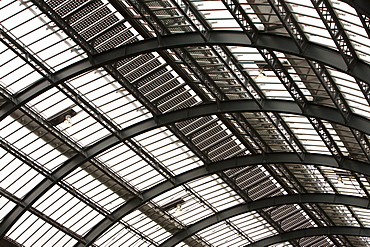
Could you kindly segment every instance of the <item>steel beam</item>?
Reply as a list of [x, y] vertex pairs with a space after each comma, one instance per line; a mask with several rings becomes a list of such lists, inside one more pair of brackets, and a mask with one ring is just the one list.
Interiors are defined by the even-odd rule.
[[[174, 246], [184, 240], [202, 230], [235, 216], [257, 210], [270, 207], [288, 204], [315, 203], [342, 204], [341, 205], [361, 207], [362, 208], [370, 208], [369, 199], [361, 197], [346, 195], [335, 194], [317, 193], [309, 193], [307, 194], [301, 194], [287, 195], [265, 198], [235, 206], [218, 212], [187, 227], [162, 243], [160, 247]], [[258, 241], [256, 246], [267, 246], [271, 244], [270, 242], [263, 242], [263, 245], [258, 245]], [[278, 240], [278, 237], [287, 233], [283, 233], [275, 236]], [[247, 246], [255, 246], [253, 243]], [[368, 229], [368, 230], [370, 234], [370, 229]]]
[[328, 226], [326, 227], [320, 227], [301, 229], [284, 233], [263, 239], [251, 244], [244, 246], [247, 247], [263, 247], [278, 243], [306, 237], [318, 236], [327, 235], [348, 235], [355, 236], [370, 237], [370, 228], [359, 227], [343, 226]]
[[[142, 196], [142, 200], [135, 198], [129, 201], [114, 211], [110, 216], [104, 219], [96, 225], [86, 234], [84, 238], [87, 244], [90, 244], [116, 222], [131, 212], [137, 209], [146, 202], [174, 188], [199, 178], [234, 168], [258, 165], [277, 164], [283, 164], [288, 163], [323, 166], [337, 168], [370, 175], [370, 165], [367, 163], [345, 158], [344, 157], [340, 163], [331, 155], [313, 154], [306, 153], [303, 158], [295, 153], [289, 152], [286, 153], [271, 153], [243, 156], [229, 159], [202, 166], [178, 175], [173, 178], [174, 183], [167, 180], [143, 192]], [[366, 198], [366, 206], [370, 202]], [[84, 246], [81, 242], [78, 246]]]
[[[258, 35], [258, 38], [253, 44], [243, 31], [211, 31], [207, 33], [207, 38], [203, 38], [199, 33], [188, 33], [176, 34], [144, 40], [121, 46], [99, 54], [93, 55], [89, 58], [79, 61], [51, 75], [51, 84], [47, 79], [42, 79], [36, 82], [31, 86], [17, 94], [15, 96], [19, 106], [24, 104], [51, 88], [62, 82], [72, 78], [80, 74], [102, 66], [116, 62], [120, 60], [140, 54], [161, 50], [179, 47], [194, 46], [221, 45], [231, 45], [271, 49], [310, 59], [327, 65], [353, 76], [358, 79], [370, 84], [370, 65], [360, 60], [355, 64], [349, 68], [339, 52], [311, 42], [308, 42], [304, 50], [301, 52], [292, 39], [284, 36], [262, 33]], [[5, 105], [0, 112], [0, 120], [9, 114], [15, 107]]]
[[[50, 188], [61, 180], [79, 166], [99, 154], [123, 141], [150, 130], [163, 126], [169, 125], [183, 120], [215, 114], [235, 112], [281, 112], [314, 117], [344, 125], [350, 128], [356, 129], [366, 134], [370, 134], [370, 120], [355, 114], [353, 114], [349, 121], [346, 121], [338, 110], [333, 108], [307, 103], [303, 111], [296, 102], [280, 100], [263, 100], [262, 107], [253, 100], [235, 100], [233, 101], [227, 101], [205, 104], [164, 114], [138, 123], [120, 131], [117, 136], [111, 135], [92, 145], [86, 148], [83, 153], [78, 154], [68, 160], [50, 175], [55, 179], [52, 181], [46, 178], [26, 195], [23, 199], [24, 207], [15, 207], [9, 215], [5, 217], [0, 226], [0, 236], [3, 236], [25, 211], [43, 195]], [[360, 173], [364, 171], [359, 170]], [[139, 198], [136, 199], [141, 202]]]
[[359, 60], [352, 70], [348, 68], [340, 53], [334, 50], [312, 42], [308, 42], [306, 48], [301, 52], [290, 37], [264, 33], [260, 33], [254, 43], [248, 38], [246, 34], [240, 31], [208, 31], [207, 38], [203, 38], [199, 33], [185, 33], [169, 35], [145, 40], [119, 47], [93, 56], [92, 59], [92, 65], [97, 66], [101, 66], [105, 64], [118, 61], [128, 56], [132, 56], [153, 51], [187, 46], [230, 45], [262, 48], [275, 50], [311, 59], [328, 65], [334, 68], [352, 75], [369, 83], [370, 76], [365, 74], [360, 68], [369, 71], [370, 66]]

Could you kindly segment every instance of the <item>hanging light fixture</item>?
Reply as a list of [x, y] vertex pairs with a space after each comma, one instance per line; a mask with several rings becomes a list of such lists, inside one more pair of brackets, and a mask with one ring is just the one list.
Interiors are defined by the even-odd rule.
[[72, 126], [71, 117], [70, 115], [66, 115], [65, 118], [64, 122], [63, 122], [66, 127], [68, 127]]
[[179, 204], [176, 206], [176, 210], [175, 213], [177, 214], [181, 214], [182, 213], [182, 209], [181, 204]]

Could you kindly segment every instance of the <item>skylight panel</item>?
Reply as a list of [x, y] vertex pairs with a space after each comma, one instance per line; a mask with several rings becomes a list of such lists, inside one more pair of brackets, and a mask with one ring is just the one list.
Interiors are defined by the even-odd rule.
[[369, 246], [370, 244], [370, 237], [366, 237], [358, 236], [360, 237], [352, 236], [348, 236], [348, 238], [351, 242], [352, 243], [359, 246], [363, 245], [365, 246]]
[[249, 238], [255, 241], [272, 236], [278, 233], [271, 225], [260, 216], [258, 216], [258, 214], [254, 212], [249, 212], [251, 213], [247, 213], [239, 215], [238, 215], [229, 219], [229, 222], [236, 226], [239, 229], [243, 232], [247, 233]]
[[202, 102], [200, 98], [189, 86], [185, 85], [184, 87], [177, 91], [168, 95], [164, 98], [159, 101], [158, 102], [158, 108], [164, 113], [196, 105], [200, 104]]
[[[202, 163], [199, 159], [194, 153], [189, 150], [188, 151], [177, 154], [171, 157], [171, 156], [166, 158], [162, 160], [162, 163], [176, 175], [180, 174], [184, 172], [192, 169], [202, 165]], [[181, 146], [177, 148], [179, 148], [187, 150], [186, 146]]]
[[364, 182], [359, 182], [356, 177], [358, 175], [354, 175], [347, 171], [338, 169], [334, 169], [332, 170], [328, 168], [329, 169], [323, 169], [327, 174], [331, 174], [331, 176], [333, 179], [333, 183], [338, 193], [362, 197], [366, 196], [366, 192], [362, 189], [363, 183]]
[[292, 131], [301, 143], [305, 148], [307, 152], [321, 153], [326, 154], [331, 154], [327, 147], [318, 134], [316, 130], [312, 128], [312, 125], [309, 120], [305, 116], [301, 116], [292, 114], [283, 114], [283, 113], [279, 115], [281, 115], [285, 121], [290, 127]]
[[339, 1], [333, 3], [333, 8], [336, 12], [338, 17], [342, 23], [342, 27], [346, 30], [347, 35], [351, 42], [359, 57], [365, 61], [369, 63], [370, 59], [369, 54], [370, 56], [369, 36], [364, 28], [362, 23], [355, 10], [350, 6], [346, 3]]
[[[264, 56], [261, 55], [257, 49], [248, 47], [235, 47], [233, 50], [239, 62], [250, 76], [254, 82], [261, 90], [266, 97], [266, 98], [277, 99], [293, 100], [291, 95], [277, 75], [275, 71], [280, 72], [279, 76], [282, 75], [281, 68], [286, 69], [290, 78], [294, 81], [304, 94], [309, 98], [310, 94], [307, 89], [301, 81], [294, 68], [294, 66], [290, 65], [287, 58], [286, 58], [285, 54], [278, 52], [273, 53], [279, 58], [281, 63], [281, 67], [276, 67], [274, 72], [269, 63], [274, 63], [274, 61], [266, 61]], [[250, 87], [249, 88], [252, 93], [256, 98], [260, 98], [260, 96], [256, 94], [255, 90]], [[289, 80], [285, 78], [283, 79]]]
[[74, 106], [74, 105], [73, 101], [68, 98], [61, 92], [56, 88], [52, 88], [29, 102], [28, 105], [35, 109], [35, 111], [42, 114], [45, 118], [49, 118], [51, 117], [62, 110], [68, 108], [68, 106]]
[[72, 245], [78, 242], [70, 236], [54, 227], [48, 223], [36, 216], [28, 212], [25, 212], [8, 233], [8, 236], [12, 239], [18, 242], [27, 246], [52, 246], [61, 245], [59, 246], [68, 245]]
[[31, 84], [35, 81], [41, 78], [41, 75], [37, 72], [29, 65], [20, 58], [15, 55], [11, 50], [6, 48], [6, 46], [2, 43], [0, 43], [0, 49], [3, 49], [3, 52], [1, 54], [2, 62], [1, 60], [0, 81], [0, 85], [6, 88], [11, 92], [18, 92]]
[[[312, 236], [310, 237], [304, 237], [299, 239], [299, 244], [303, 245], [304, 246], [308, 246], [313, 244], [317, 244], [317, 246], [325, 246], [329, 245], [330, 246], [334, 246], [333, 240], [328, 237], [330, 236]], [[336, 237], [335, 236], [335, 240], [342, 244], [343, 242], [343, 240], [338, 237], [340, 236]], [[350, 237], [352, 236], [347, 236]], [[352, 244], [352, 241], [351, 242]]]
[[197, 95], [189, 86], [185, 85], [185, 83], [176, 72], [172, 70], [160, 56], [155, 52], [143, 54], [129, 59], [122, 60], [117, 67], [127, 80], [133, 84], [133, 86], [139, 90], [141, 94], [153, 104], [162, 112], [168, 112], [198, 104], [202, 101], [200, 99]]
[[323, 204], [319, 203], [320, 207], [329, 215], [334, 223], [334, 224], [339, 225], [348, 225], [360, 227], [360, 223], [350, 210], [351, 207], [348, 207], [344, 205], [336, 204]]
[[[52, 146], [53, 138], [49, 139], [49, 143], [45, 142], [46, 141], [41, 138], [45, 137], [44, 129], [38, 128], [34, 122], [30, 121], [22, 121], [22, 115], [17, 121], [10, 117], [6, 118], [0, 122], [0, 135], [6, 143], [7, 142], [21, 153], [32, 160], [32, 162], [36, 162], [44, 167], [49, 170], [53, 170], [66, 160], [66, 157], [62, 155], [59, 151], [55, 150], [55, 146]], [[21, 124], [27, 123], [29, 128], [35, 127], [34, 132], [31, 132], [28, 128]], [[65, 151], [69, 151], [66, 148]]]
[[224, 209], [228, 208], [243, 202], [243, 199], [223, 181], [215, 175], [213, 176], [209, 176], [202, 178], [198, 179], [193, 182], [189, 182], [188, 184], [192, 189], [195, 192], [204, 200], [208, 203], [206, 204], [210, 206], [216, 211], [220, 211]]
[[[6, 4], [7, 1], [2, 1], [1, 0], [2, 10], [7, 10], [1, 12], [5, 13], [0, 17], [1, 24], [6, 27], [10, 30], [20, 25], [28, 20], [31, 20], [37, 18], [25, 5], [20, 5], [18, 1], [8, 1], [10, 3]], [[19, 18], [18, 14], [22, 14], [23, 18]]]
[[[177, 186], [170, 190], [162, 193], [152, 199], [152, 202], [164, 211], [169, 212], [176, 214], [176, 213], [177, 212], [173, 211], [177, 209], [177, 205], [184, 205], [182, 204], [187, 202], [183, 198], [190, 197], [190, 193], [182, 186]], [[177, 213], [178, 216], [180, 214], [178, 213]]]
[[198, 235], [205, 239], [206, 239], [206, 241], [215, 246], [230, 246], [230, 244], [236, 244], [240, 246], [244, 246], [250, 242], [246, 236], [247, 235], [246, 233], [244, 237], [239, 234], [237, 234], [239, 229], [235, 229], [228, 223], [224, 221], [216, 224], [210, 227], [203, 230], [196, 235]]
[[358, 217], [361, 223], [364, 227], [370, 227], [370, 213], [369, 209], [362, 208], [356, 207], [349, 207], [351, 208], [351, 212], [352, 210], [356, 216], [357, 217]]
[[140, 158], [134, 155], [128, 155], [131, 151], [128, 146], [127, 146], [122, 143], [120, 143], [111, 148], [96, 157], [100, 160], [106, 165], [111, 168], [111, 169], [116, 170], [115, 166], [119, 167], [118, 163], [123, 162], [124, 162], [131, 159], [134, 160], [130, 162], [135, 162], [139, 160], [140, 160]]
[[95, 204], [100, 207], [105, 208], [103, 209], [112, 212], [116, 208], [124, 203], [132, 195], [127, 191], [119, 184], [115, 181], [112, 180], [108, 181], [109, 177], [104, 175], [102, 171], [95, 167], [91, 164], [83, 164], [83, 169], [79, 168], [75, 169], [75, 171], [64, 179], [65, 182], [73, 188], [79, 191], [83, 195], [91, 200]]
[[31, 190], [35, 186], [45, 178], [35, 170], [31, 168], [14, 157], [12, 156], [13, 160], [7, 164], [3, 157], [1, 160], [2, 165], [1, 166], [0, 186], [4, 189], [11, 193], [16, 197], [21, 198]]
[[212, 215], [212, 210], [211, 210], [203, 203], [193, 195], [189, 197], [183, 199], [187, 202], [181, 206], [181, 214], [176, 215], [176, 211], [174, 209], [172, 212], [180, 222], [182, 222], [187, 225], [193, 224], [194, 223], [208, 216]]
[[342, 155], [347, 156], [349, 153], [345, 144], [345, 140], [340, 136], [340, 132], [342, 132], [342, 134], [347, 131], [347, 133], [351, 133], [351, 130], [346, 128], [347, 127], [340, 127], [336, 124], [332, 124], [332, 123], [326, 121], [322, 121], [328, 131], [338, 147], [339, 148]]
[[197, 1], [196, 6], [200, 13], [202, 13], [205, 18], [211, 25], [213, 29], [226, 29], [241, 30], [240, 26], [239, 25], [234, 19], [230, 12], [226, 10], [222, 1]]
[[35, 204], [35, 208], [39, 210], [54, 220], [80, 235], [85, 234], [91, 227], [91, 223], [96, 224], [105, 217], [100, 214], [71, 194], [57, 185], [54, 185], [51, 189], [46, 192]]
[[165, 166], [176, 175], [196, 167], [200, 166], [202, 163], [190, 149], [185, 145], [171, 132], [165, 128], [159, 128], [148, 133], [149, 135], [140, 135], [135, 138], [142, 147], [150, 153], [154, 159]]
[[[64, 32], [57, 27], [36, 7], [27, 3], [22, 4], [15, 4], [7, 6], [7, 8], [12, 7], [9, 11], [13, 11], [14, 15], [9, 19], [3, 21], [2, 24], [8, 33], [10, 35], [14, 37], [17, 43], [24, 47], [40, 62], [49, 67], [52, 72], [85, 57], [84, 53], [81, 51], [74, 53], [70, 52], [80, 50], [79, 49], [72, 39], [67, 36]], [[28, 20], [25, 18], [25, 14], [29, 16]], [[18, 17], [22, 14], [22, 18]], [[26, 20], [25, 22], [18, 22]]]
[[178, 225], [170, 219], [164, 214], [159, 212], [155, 212], [147, 216], [147, 215], [143, 214], [143, 211], [148, 210], [148, 206], [145, 205], [141, 207], [141, 210], [136, 210], [122, 218], [122, 220], [136, 230], [150, 239], [154, 242], [158, 243], [171, 236], [171, 233], [159, 225], [156, 221], [162, 221], [162, 218], [166, 218], [170, 220], [174, 227]]
[[[367, 118], [370, 118], [370, 108], [368, 100], [364, 97], [369, 97], [368, 95], [364, 95], [358, 84], [362, 82], [357, 82], [354, 78], [345, 74], [345, 73], [330, 69], [330, 72], [342, 94], [346, 98], [347, 102], [351, 108], [354, 113], [359, 114]], [[364, 90], [364, 86], [363, 87]]]
[[76, 90], [80, 97], [85, 98], [93, 108], [106, 115], [118, 127], [123, 128], [148, 118], [151, 116], [148, 110], [144, 108], [144, 106], [130, 94], [116, 81], [103, 70], [95, 70], [90, 72], [89, 72], [68, 81], [69, 85]]
[[248, 152], [244, 144], [236, 137], [231, 134], [230, 130], [226, 127], [222, 121], [211, 120], [214, 119], [218, 119], [213, 116], [209, 116], [198, 119], [202, 121], [184, 121], [178, 125], [183, 127], [182, 131], [193, 140], [194, 144], [201, 150], [207, 152], [208, 156], [212, 161], [216, 161], [224, 158], [228, 158], [233, 157], [242, 153]]
[[169, 214], [170, 214], [180, 222], [187, 225], [197, 222], [199, 220], [211, 215], [215, 211], [210, 209], [208, 203], [189, 187], [190, 183], [184, 186], [179, 186], [172, 189], [159, 195], [153, 199], [153, 202], [161, 208], [164, 211]]
[[74, 115], [72, 125], [63, 129], [64, 133], [68, 136], [75, 140], [82, 146], [89, 146], [103, 138], [107, 136], [111, 133], [99, 123], [95, 121], [93, 117], [92, 117], [84, 111], [79, 111], [79, 109], [74, 108], [78, 113], [75, 117]]
[[279, 243], [271, 245], [269, 246], [272, 247], [293, 247], [293, 245], [288, 242], [282, 242], [284, 243]]
[[4, 196], [0, 195], [0, 221], [3, 221], [4, 217], [17, 205]]
[[298, 0], [290, 1], [289, 0], [292, 11], [295, 15], [297, 21], [301, 26], [303, 30], [307, 35], [308, 40], [317, 43], [336, 49], [337, 49], [335, 44], [320, 17], [312, 5], [312, 3], [308, 1], [303, 2]]
[[[327, 193], [335, 193], [334, 188], [329, 183], [330, 177], [326, 176], [329, 174], [322, 173], [321, 170], [323, 168], [317, 168], [317, 166], [309, 165], [302, 165], [288, 164], [288, 166], [294, 175], [302, 185], [304, 185], [307, 192], [314, 193], [326, 192]], [[337, 177], [335, 177], [335, 182], [337, 181]]]
[[[118, 145], [101, 154], [98, 158], [105, 162], [106, 165], [120, 177], [126, 179], [124, 180], [138, 190], [143, 190], [151, 187], [152, 186], [165, 180], [165, 179], [154, 167], [150, 165], [149, 161], [145, 161], [145, 155], [141, 156], [137, 154], [135, 149], [131, 149], [126, 145]], [[129, 140], [128, 145], [132, 146]]]
[[230, 246], [230, 243], [236, 243], [240, 246], [241, 245], [246, 245], [252, 242], [246, 237], [248, 233], [244, 233], [245, 235], [246, 236], [242, 236], [238, 234], [235, 232], [239, 229], [235, 229], [224, 221], [220, 222], [207, 228], [197, 233], [197, 235], [204, 239], [209, 243], [216, 246]]
[[66, 95], [55, 88], [53, 88], [48, 91], [42, 94], [29, 102], [30, 105], [44, 116], [50, 121], [50, 118], [64, 111], [71, 110], [77, 114], [71, 118], [71, 124], [66, 124], [62, 122], [57, 125], [61, 131], [65, 134], [78, 142], [81, 146], [85, 146], [90, 145], [95, 142], [108, 135], [109, 131], [100, 124], [91, 116], [77, 106], [75, 106], [75, 103], [68, 97]]
[[[258, 4], [254, 3], [250, 4], [250, 1], [246, 0], [237, 0], [245, 11], [248, 16], [254, 24], [258, 30], [265, 30], [265, 25], [264, 21], [260, 18], [259, 14], [254, 11], [254, 7], [257, 6], [258, 8]], [[261, 3], [262, 8], [263, 8], [264, 2]]]
[[111, 227], [100, 237], [95, 241], [96, 244], [100, 246], [108, 247], [118, 247], [123, 246], [125, 245], [134, 247], [141, 246], [145, 247], [146, 246], [156, 246], [151, 242], [141, 236], [136, 232], [131, 230], [128, 226], [121, 223], [116, 223]]

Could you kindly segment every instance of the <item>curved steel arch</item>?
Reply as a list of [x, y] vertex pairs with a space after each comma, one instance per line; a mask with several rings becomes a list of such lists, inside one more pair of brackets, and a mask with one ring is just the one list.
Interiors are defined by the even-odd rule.
[[[90, 244], [114, 224], [122, 218], [136, 209], [146, 202], [161, 194], [166, 192], [176, 187], [191, 181], [195, 179], [233, 168], [250, 166], [262, 164], [268, 164], [291, 163], [300, 164], [319, 165], [344, 169], [354, 172], [362, 173], [366, 175], [370, 173], [370, 165], [367, 163], [344, 158], [339, 164], [336, 159], [330, 155], [316, 154], [305, 154], [302, 160], [297, 154], [288, 152], [286, 153], [274, 153], [254, 155], [233, 158], [217, 162], [199, 167], [175, 176], [173, 181], [165, 181], [147, 190], [142, 194], [143, 198], [142, 199], [134, 198], [114, 211], [111, 215], [111, 217], [107, 217], [92, 228], [84, 237], [87, 246]], [[79, 247], [85, 244], [80, 243], [75, 245]], [[366, 199], [366, 204], [367, 206], [370, 200]], [[361, 203], [365, 203], [365, 201], [361, 200]]]
[[36, 97], [42, 93], [64, 81], [72, 78], [80, 74], [105, 65], [110, 64], [129, 57], [158, 50], [187, 46], [222, 45], [231, 45], [253, 47], [272, 49], [317, 61], [328, 65], [338, 70], [346, 73], [369, 84], [370, 84], [370, 65], [360, 60], [356, 61], [349, 69], [341, 54], [337, 51], [312, 42], [307, 42], [305, 50], [301, 52], [292, 39], [289, 37], [264, 33], [259, 33], [258, 37], [254, 43], [241, 31], [209, 31], [205, 40], [199, 33], [193, 32], [169, 35], [158, 38], [152, 38], [121, 46], [92, 56], [77, 62], [55, 73], [47, 79], [41, 79], [26, 89], [14, 95], [14, 99], [17, 103], [15, 106], [10, 103], [5, 103], [0, 110], [0, 120], [8, 115], [17, 108]]
[[263, 247], [278, 243], [300, 238], [307, 237], [323, 235], [348, 235], [357, 236], [370, 237], [370, 228], [359, 227], [343, 226], [329, 226], [325, 227], [318, 227], [302, 229], [287, 232], [277, 235], [263, 239], [251, 244], [244, 246], [247, 247]]
[[276, 206], [288, 204], [313, 203], [324, 203], [339, 204], [364, 208], [370, 208], [369, 199], [361, 197], [346, 195], [335, 194], [317, 193], [307, 194], [303, 194], [287, 195], [265, 198], [254, 201], [241, 204], [221, 211], [214, 214], [191, 225], [177, 233], [159, 245], [161, 247], [174, 246], [189, 237], [200, 231], [220, 222], [238, 215], [260, 209]]
[[219, 45], [236, 46], [241, 46], [265, 48], [291, 54], [320, 62], [330, 66], [336, 69], [351, 75], [370, 84], [370, 74], [370, 65], [359, 59], [353, 67], [349, 68], [339, 52], [335, 50], [313, 42], [307, 42], [304, 51], [301, 51], [290, 37], [281, 35], [263, 33], [259, 33], [257, 39], [253, 43], [243, 31], [209, 31], [205, 38], [196, 32], [191, 32], [175, 34], [154, 38], [144, 40], [115, 48], [98, 54], [92, 57], [91, 61], [92, 65], [99, 67], [108, 63], [113, 63], [121, 60], [126, 57], [150, 52], [154, 51], [180, 47], [191, 46]]
[[233, 112], [280, 112], [310, 116], [337, 123], [342, 124], [350, 128], [357, 129], [367, 134], [370, 134], [370, 120], [356, 114], [353, 114], [349, 120], [344, 119], [339, 110], [334, 108], [307, 103], [303, 111], [296, 102], [281, 100], [264, 100], [262, 106], [258, 105], [254, 100], [231, 100], [200, 105], [168, 113], [146, 120], [124, 129], [119, 132], [120, 139], [113, 135], [108, 136], [100, 141], [86, 148], [84, 154], [78, 154], [68, 160], [51, 174], [54, 180], [45, 179], [32, 189], [22, 200], [24, 207], [16, 206], [4, 219], [0, 225], [0, 237], [3, 236], [25, 211], [30, 206], [35, 202], [50, 188], [79, 166], [93, 157], [127, 139], [156, 128], [189, 119], [208, 115]]

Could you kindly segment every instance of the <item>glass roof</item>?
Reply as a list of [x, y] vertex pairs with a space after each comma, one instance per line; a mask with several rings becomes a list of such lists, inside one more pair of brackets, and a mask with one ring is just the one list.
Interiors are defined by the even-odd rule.
[[0, 5], [0, 235], [0, 246], [236, 246], [370, 246], [370, 224], [368, 204], [370, 193], [370, 44], [370, 8], [361, 0], [220, 0], [85, 0], [1, 0]]

